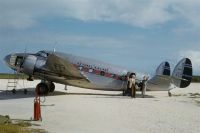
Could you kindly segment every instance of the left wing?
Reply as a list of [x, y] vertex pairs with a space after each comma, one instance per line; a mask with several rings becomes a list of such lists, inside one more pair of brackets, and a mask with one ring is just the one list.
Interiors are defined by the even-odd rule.
[[81, 73], [73, 64], [71, 64], [67, 58], [60, 57], [60, 56], [55, 54], [54, 52], [53, 54], [49, 54], [49, 55], [46, 62], [45, 69], [49, 70], [52, 73], [56, 74], [60, 76], [69, 77], [75, 79], [84, 79], [88, 81], [88, 79], [82, 74]]

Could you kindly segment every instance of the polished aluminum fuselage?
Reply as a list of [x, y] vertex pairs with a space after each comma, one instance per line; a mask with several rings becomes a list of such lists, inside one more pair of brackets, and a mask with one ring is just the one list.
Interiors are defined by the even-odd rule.
[[[127, 89], [127, 80], [126, 76], [132, 72], [136, 73], [136, 81], [138, 82], [142, 79], [142, 75], [137, 73], [134, 71], [130, 71], [121, 67], [113, 65], [92, 59], [76, 56], [69, 54], [62, 53], [58, 52], [46, 51], [39, 51], [38, 53], [34, 54], [15, 53], [10, 55], [6, 56], [4, 60], [9, 67], [20, 72], [39, 79], [68, 85], [85, 88], [92, 89], [102, 90], [115, 91], [121, 91]], [[162, 88], [159, 84], [159, 82], [163, 82], [163, 90], [169, 89], [170, 81], [160, 79], [159, 77], [155, 77], [148, 81], [152, 81], [155, 83], [147, 82], [147, 90], [162, 90]], [[59, 73], [57, 70], [67, 69], [69, 71], [75, 71], [81, 76], [68, 75], [64, 72]], [[59, 60], [62, 62], [66, 62], [67, 65], [63, 65], [62, 63], [57, 63], [57, 60]], [[56, 55], [57, 58], [49, 58], [48, 54], [49, 55]], [[54, 70], [52, 70], [52, 66], [48, 66], [49, 64], [54, 66]], [[12, 61], [15, 60], [15, 62]], [[74, 66], [72, 67], [69, 66]]]
[[[120, 79], [127, 74], [128, 70], [124, 69], [120, 67], [108, 64], [103, 62], [77, 56], [76, 56], [69, 54], [60, 53], [56, 52], [55, 54], [58, 55], [70, 63], [74, 65], [77, 69], [84, 77], [88, 79], [88, 81], [80, 79], [72, 78], [64, 76], [60, 76], [49, 73], [42, 74], [40, 71], [37, 72], [37, 70], [40, 70], [44, 68], [45, 67], [45, 63], [47, 59], [42, 57], [38, 57], [38, 60], [35, 67], [36, 71], [33, 75], [42, 79], [43, 78], [47, 80], [67, 85], [69, 85], [86, 88], [92, 89], [120, 91], [126, 89], [126, 82], [124, 79]], [[99, 74], [101, 72], [105, 72], [108, 76]], [[114, 74], [115, 78], [111, 76]]]

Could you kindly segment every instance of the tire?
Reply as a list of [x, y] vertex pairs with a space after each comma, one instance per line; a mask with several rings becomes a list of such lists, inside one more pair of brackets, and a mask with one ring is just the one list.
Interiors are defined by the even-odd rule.
[[49, 92], [52, 92], [50, 93], [54, 92], [55, 88], [55, 84], [52, 82], [51, 81], [49, 88], [50, 88]]
[[24, 89], [24, 94], [27, 94], [28, 93], [27, 89]]
[[13, 89], [12, 92], [14, 94], [16, 94], [16, 89]]
[[47, 95], [49, 91], [48, 86], [44, 83], [39, 83], [36, 88], [36, 94], [40, 96], [45, 95]]
[[126, 92], [127, 91], [123, 90], [122, 95], [125, 96], [126, 96]]

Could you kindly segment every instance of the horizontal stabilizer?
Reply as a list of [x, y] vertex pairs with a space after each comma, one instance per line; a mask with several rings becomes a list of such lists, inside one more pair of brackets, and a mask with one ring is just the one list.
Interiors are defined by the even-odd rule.
[[180, 88], [184, 88], [190, 85], [192, 78], [192, 65], [191, 60], [187, 58], [184, 58], [180, 61], [179, 62], [174, 69], [173, 73], [172, 74], [172, 83], [176, 86]]

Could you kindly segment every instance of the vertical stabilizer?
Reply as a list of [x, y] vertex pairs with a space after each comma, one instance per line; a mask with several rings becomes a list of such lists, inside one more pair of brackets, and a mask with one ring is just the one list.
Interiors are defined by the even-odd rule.
[[164, 91], [168, 90], [168, 89], [170, 85], [171, 80], [170, 79], [170, 73], [171, 73], [170, 69], [170, 65], [169, 63], [165, 61], [166, 62], [163, 62], [158, 66], [156, 70], [156, 74], [149, 80], [148, 79], [147, 85], [147, 89], [150, 90], [155, 91], [159, 91], [163, 90]]
[[187, 58], [184, 58], [180, 61], [179, 62], [174, 69], [173, 73], [172, 74], [172, 83], [176, 86], [180, 88], [184, 88], [190, 85], [192, 78], [192, 65], [191, 60]]
[[156, 75], [163, 75], [170, 76], [170, 64], [167, 62], [162, 62], [158, 67], [156, 70]]

